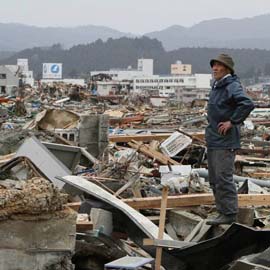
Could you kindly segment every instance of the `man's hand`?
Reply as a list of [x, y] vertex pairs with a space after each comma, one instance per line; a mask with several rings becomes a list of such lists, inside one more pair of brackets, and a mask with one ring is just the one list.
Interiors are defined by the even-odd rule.
[[225, 122], [220, 122], [218, 125], [218, 130], [219, 134], [224, 135], [226, 135], [228, 131], [229, 130], [231, 129], [233, 125], [232, 125], [231, 121], [227, 121]]

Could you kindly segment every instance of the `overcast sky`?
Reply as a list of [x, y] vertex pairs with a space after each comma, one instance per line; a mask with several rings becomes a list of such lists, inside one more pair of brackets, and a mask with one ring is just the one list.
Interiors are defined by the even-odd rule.
[[175, 24], [186, 26], [190, 26], [203, 20], [225, 17], [228, 18], [236, 18], [251, 17], [263, 14], [270, 13], [270, 0], [228, 0], [224, 1], [216, 0], [2, 0], [0, 11], [0, 22], [15, 22], [40, 26], [68, 26], [87, 25], [91, 24], [108, 26], [121, 31], [142, 34], [148, 32], [162, 29]]

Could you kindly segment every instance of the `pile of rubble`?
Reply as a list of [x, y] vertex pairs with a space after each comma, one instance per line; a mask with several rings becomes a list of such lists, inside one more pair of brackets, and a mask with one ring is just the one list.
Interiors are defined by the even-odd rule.
[[[24, 98], [17, 101], [17, 114], [8, 106], [16, 106], [16, 101], [11, 98], [0, 101], [6, 114], [2, 119], [0, 135], [0, 231], [11, 231], [0, 246], [0, 257], [5, 256], [4, 269], [26, 269], [25, 265], [17, 266], [11, 259], [10, 250], [29, 262], [28, 269], [76, 269], [93, 270], [131, 265], [140, 265], [146, 269], [159, 261], [166, 270], [191, 269], [197, 270], [238, 269], [254, 269], [250, 266], [267, 269], [270, 241], [270, 209], [269, 134], [268, 124], [262, 127], [262, 119], [255, 114], [251, 115], [243, 128], [243, 147], [238, 153], [235, 164], [236, 170], [235, 180], [238, 188], [239, 208], [238, 223], [231, 226], [208, 226], [204, 220], [216, 213], [213, 196], [208, 181], [206, 145], [204, 139], [204, 130], [206, 123], [205, 101], [191, 106], [171, 106], [156, 108], [136, 97], [124, 98], [91, 96], [86, 89], [69, 88], [65, 85], [59, 85], [55, 88], [42, 88], [42, 95], [35, 89], [25, 89]], [[26, 239], [22, 227], [31, 227], [31, 238]], [[43, 262], [37, 266], [33, 263], [40, 258]], [[58, 268], [62, 260], [66, 268]]]
[[21, 214], [26, 215], [38, 215], [52, 213], [63, 210], [63, 206], [67, 201], [67, 194], [61, 194], [59, 190], [51, 183], [44, 179], [35, 177], [24, 181], [12, 180], [8, 179], [0, 182], [0, 220], [10, 218], [15, 215]]

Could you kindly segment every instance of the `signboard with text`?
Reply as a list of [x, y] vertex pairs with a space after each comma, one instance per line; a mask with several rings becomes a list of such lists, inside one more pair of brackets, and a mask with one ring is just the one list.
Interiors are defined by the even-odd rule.
[[62, 79], [62, 64], [60, 63], [43, 63], [43, 79]]

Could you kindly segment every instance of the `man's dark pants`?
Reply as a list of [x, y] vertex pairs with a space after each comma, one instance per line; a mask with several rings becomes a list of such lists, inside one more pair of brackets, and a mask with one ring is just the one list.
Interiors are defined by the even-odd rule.
[[238, 202], [237, 191], [236, 186], [233, 179], [235, 152], [234, 150], [224, 149], [226, 150], [212, 149], [208, 149], [207, 154], [208, 162], [209, 182], [214, 194], [217, 210], [220, 214], [229, 215], [237, 214], [238, 210]]

